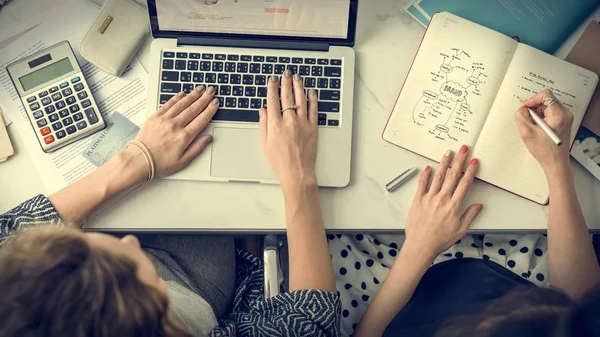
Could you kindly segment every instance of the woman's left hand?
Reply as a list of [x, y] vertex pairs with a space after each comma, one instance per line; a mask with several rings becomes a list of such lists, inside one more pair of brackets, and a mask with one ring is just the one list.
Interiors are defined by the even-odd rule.
[[422, 256], [432, 261], [437, 256], [465, 235], [470, 226], [484, 206], [480, 204], [473, 204], [461, 215], [463, 203], [473, 182], [478, 165], [478, 159], [472, 159], [462, 177], [462, 171], [468, 156], [468, 147], [464, 145], [456, 156], [452, 169], [448, 170], [454, 156], [453, 151], [448, 151], [441, 161], [438, 169], [433, 175], [433, 179], [430, 185], [431, 169], [428, 165], [421, 175], [417, 191], [406, 221], [406, 241], [403, 248], [408, 247], [419, 249]]

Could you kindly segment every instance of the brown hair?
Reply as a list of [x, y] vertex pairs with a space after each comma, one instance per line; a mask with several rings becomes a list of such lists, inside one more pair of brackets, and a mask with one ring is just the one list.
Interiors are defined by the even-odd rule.
[[136, 275], [136, 265], [130, 258], [98, 248], [92, 248], [80, 231], [73, 229], [42, 228], [24, 231], [11, 240], [0, 251], [0, 336], [6, 337], [11, 336], [28, 337], [41, 336], [108, 337], [146, 336], [151, 337], [192, 336], [178, 322], [169, 308], [167, 298], [156, 289], [141, 282]]

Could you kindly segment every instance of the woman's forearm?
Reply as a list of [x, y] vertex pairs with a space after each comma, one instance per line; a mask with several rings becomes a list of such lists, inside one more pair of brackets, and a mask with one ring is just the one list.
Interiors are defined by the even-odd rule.
[[570, 164], [568, 160], [554, 166], [546, 172], [548, 179], [550, 194], [548, 230], [548, 245], [550, 282], [551, 286], [561, 289], [573, 298], [578, 298], [600, 282], [600, 270], [584, 218], [577, 198]]
[[390, 273], [386, 279], [362, 318], [354, 334], [354, 337], [378, 337], [382, 335], [388, 325], [393, 319], [405, 306], [411, 298], [418, 284], [430, 265], [432, 259], [422, 254], [420, 254], [414, 249], [406, 244], [402, 248], [398, 257], [394, 264]]
[[292, 187], [283, 187], [285, 203], [287, 230], [287, 234], [289, 249], [290, 281], [290, 291], [305, 289], [317, 289], [335, 292], [335, 283], [332, 264], [325, 233], [316, 181], [312, 182], [302, 183]]
[[74, 183], [51, 195], [49, 199], [59, 214], [64, 222], [77, 226], [81, 226], [83, 222], [101, 205], [123, 192], [144, 182], [148, 175], [148, 167], [142, 154], [137, 148], [131, 147], [118, 154], [96, 170]]

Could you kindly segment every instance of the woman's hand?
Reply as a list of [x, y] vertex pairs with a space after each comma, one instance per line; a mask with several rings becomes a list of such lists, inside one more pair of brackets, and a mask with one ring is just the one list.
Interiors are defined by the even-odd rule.
[[[157, 177], [164, 177], [180, 170], [186, 166], [203, 151], [206, 146], [212, 139], [211, 135], [198, 136], [210, 122], [219, 107], [219, 100], [214, 97], [215, 93], [212, 87], [206, 88], [202, 85], [197, 87], [187, 95], [181, 93], [173, 97], [153, 114], [147, 120], [135, 138], [144, 144], [151, 153], [155, 163]], [[137, 155], [142, 155], [138, 148], [131, 146], [126, 150]], [[147, 165], [143, 159], [139, 162], [144, 168], [143, 172], [147, 178]]]
[[447, 249], [459, 239], [464, 236], [476, 217], [481, 211], [484, 205], [478, 204], [473, 204], [461, 215], [463, 202], [467, 195], [474, 179], [478, 164], [478, 159], [471, 159], [462, 178], [462, 170], [468, 157], [468, 147], [464, 144], [458, 153], [451, 169], [447, 172], [454, 155], [452, 151], [448, 151], [441, 161], [438, 169], [434, 174], [430, 185], [431, 169], [428, 165], [421, 174], [416, 194], [406, 221], [406, 240], [405, 247], [420, 249], [419, 253], [431, 261], [442, 252]]
[[[315, 165], [317, 146], [317, 95], [313, 90], [309, 90], [308, 101], [306, 97], [302, 78], [298, 75], [292, 76], [291, 72], [287, 70], [281, 80], [281, 104], [279, 100], [279, 88], [280, 82], [277, 76], [272, 76], [269, 80], [267, 98], [267, 111], [260, 109], [260, 124], [261, 146], [270, 165], [277, 176], [284, 190], [289, 187], [305, 184], [316, 185]], [[288, 109], [282, 113], [282, 106], [284, 110], [294, 104], [296, 105], [296, 109]]]
[[[544, 89], [539, 93], [525, 101], [520, 109], [516, 113], [516, 122], [522, 138], [526, 146], [530, 152], [542, 166], [546, 172], [551, 168], [557, 166], [557, 164], [568, 164], [569, 160], [569, 149], [571, 133], [571, 129], [573, 121], [573, 114], [561, 104], [557, 103], [547, 107], [544, 102], [555, 97], [549, 89]], [[563, 143], [561, 146], [556, 146], [539, 126], [531, 119], [527, 107], [538, 113], [559, 137]]]

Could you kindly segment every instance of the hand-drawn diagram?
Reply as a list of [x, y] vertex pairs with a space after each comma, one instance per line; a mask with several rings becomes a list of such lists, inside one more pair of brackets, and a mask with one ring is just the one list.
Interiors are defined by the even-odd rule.
[[449, 53], [440, 52], [440, 56], [443, 58], [442, 63], [437, 70], [430, 73], [432, 84], [437, 84], [437, 88], [433, 90], [423, 90], [421, 98], [417, 102], [413, 109], [413, 120], [415, 124], [429, 128], [429, 133], [442, 140], [451, 139], [458, 142], [458, 138], [461, 133], [469, 134], [469, 121], [474, 112], [468, 102], [470, 96], [481, 96], [480, 86], [485, 83], [487, 76], [484, 72], [485, 68], [484, 63], [471, 61], [471, 56], [466, 51], [452, 47]]

